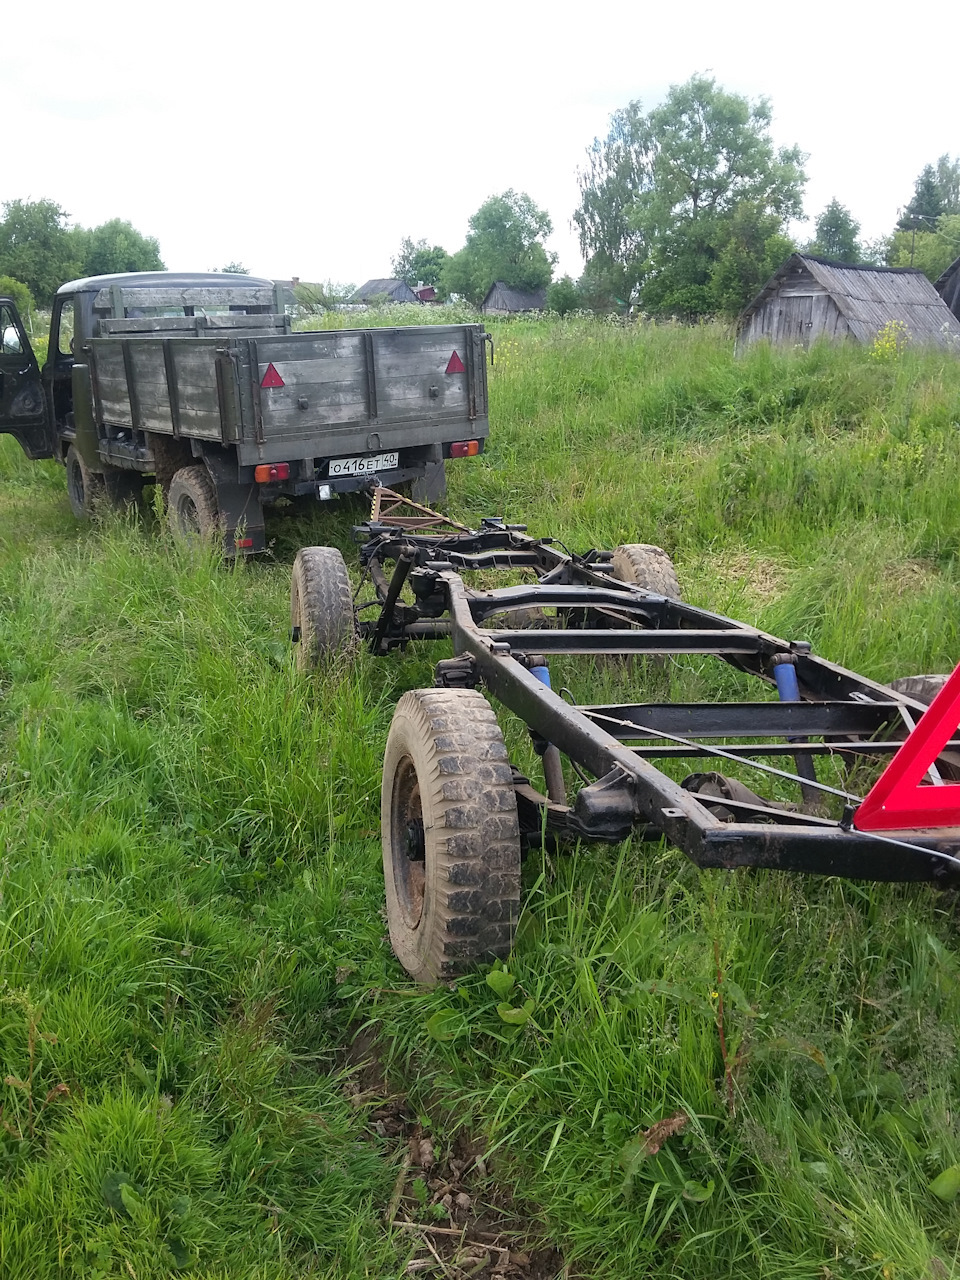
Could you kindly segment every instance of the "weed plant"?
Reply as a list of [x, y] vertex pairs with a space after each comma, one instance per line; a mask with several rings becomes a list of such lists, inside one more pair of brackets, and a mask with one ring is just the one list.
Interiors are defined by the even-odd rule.
[[[430, 683], [438, 650], [419, 644], [403, 655], [298, 678], [285, 643], [289, 566], [298, 543], [350, 544], [351, 504], [270, 520], [271, 558], [225, 569], [208, 554], [176, 548], [150, 515], [81, 527], [70, 516], [59, 467], [27, 462], [9, 439], [0, 439], [0, 981], [0, 1276], [232, 1280], [403, 1276], [411, 1242], [383, 1228], [398, 1156], [368, 1124], [369, 1100], [349, 1089], [346, 1047], [360, 1025], [376, 1034], [392, 1080], [442, 1147], [461, 1129], [488, 1142], [490, 1199], [514, 1198], [566, 1257], [570, 1277], [867, 1277], [928, 1280], [959, 1274], [957, 1201], [960, 979], [954, 898], [929, 889], [751, 872], [700, 872], [673, 849], [632, 842], [528, 858], [520, 939], [507, 967], [425, 993], [407, 982], [383, 938], [378, 811], [380, 758], [393, 704], [403, 690]], [[496, 324], [489, 450], [479, 459], [450, 464], [451, 509], [464, 520], [499, 513], [579, 549], [650, 540], [673, 554], [686, 597], [793, 639], [878, 680], [956, 665], [960, 363], [906, 349], [882, 363], [853, 348], [733, 356], [730, 334], [717, 328], [626, 327], [576, 318]], [[665, 671], [570, 671], [577, 692], [671, 687], [697, 697], [730, 696], [736, 680], [717, 664], [681, 661]], [[688, 1121], [654, 1153], [642, 1134], [681, 1112]], [[512, 751], [533, 767], [522, 724], [503, 717]]]

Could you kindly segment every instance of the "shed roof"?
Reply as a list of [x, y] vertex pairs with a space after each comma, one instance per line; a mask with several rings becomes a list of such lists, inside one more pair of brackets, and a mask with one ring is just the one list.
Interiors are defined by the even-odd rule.
[[872, 342], [881, 328], [892, 320], [900, 320], [907, 325], [915, 342], [943, 345], [960, 338], [960, 325], [927, 277], [918, 268], [897, 268], [847, 264], [805, 254], [794, 254], [783, 263], [741, 315], [741, 325], [771, 297], [777, 293], [785, 277], [798, 266], [806, 268], [816, 281], [833, 299], [848, 325], [851, 335], [862, 342]]
[[500, 281], [496, 281], [489, 289], [481, 304], [481, 310], [490, 309], [515, 312], [541, 310], [545, 307], [546, 297], [546, 288], [530, 291], [525, 291], [513, 288]]
[[417, 296], [405, 281], [394, 279], [371, 279], [357, 289], [348, 301], [353, 302], [368, 302], [385, 295], [395, 301], [406, 302], [418, 302]]

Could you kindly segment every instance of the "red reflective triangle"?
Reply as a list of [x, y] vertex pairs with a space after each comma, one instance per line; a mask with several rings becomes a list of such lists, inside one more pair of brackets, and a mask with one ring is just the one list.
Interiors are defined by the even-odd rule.
[[260, 384], [261, 388], [277, 388], [282, 387], [286, 385], [271, 361], [268, 365]]
[[456, 350], [454, 350], [446, 367], [445, 372], [448, 374], [465, 372], [464, 364]]
[[950, 783], [921, 785], [921, 781], [944, 747], [956, 733], [960, 722], [960, 667], [958, 665], [854, 814], [853, 826], [863, 831], [925, 827], [960, 826], [960, 783]]

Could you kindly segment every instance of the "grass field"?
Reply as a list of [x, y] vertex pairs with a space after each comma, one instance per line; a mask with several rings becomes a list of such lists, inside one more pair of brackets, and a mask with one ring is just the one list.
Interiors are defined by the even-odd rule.
[[[503, 1022], [484, 972], [429, 992], [411, 986], [384, 941], [379, 832], [380, 759], [393, 704], [404, 690], [432, 683], [432, 648], [302, 679], [285, 643], [290, 563], [302, 543], [349, 545], [356, 510], [271, 519], [272, 557], [230, 569], [172, 544], [153, 516], [81, 528], [69, 513], [61, 468], [27, 462], [9, 438], [0, 438], [0, 1156], [0, 1278], [185, 1276], [210, 1280], [431, 1276], [712, 1277], [939, 1279], [960, 1274], [960, 971], [955, 898], [929, 889], [749, 872], [700, 872], [670, 848], [631, 843], [528, 858], [513, 999], [533, 1001], [532, 1019], [516, 1030]], [[792, 638], [875, 679], [952, 669], [960, 657], [957, 554], [960, 549], [960, 364], [955, 357], [825, 350], [733, 358], [730, 334], [713, 328], [631, 328], [574, 320], [501, 325], [491, 383], [492, 440], [483, 458], [450, 465], [450, 508], [464, 520], [500, 513], [580, 549], [651, 540], [672, 553], [686, 598]], [[455, 1263], [448, 1234], [467, 1208], [442, 1202], [449, 1183], [493, 1244]], [[667, 677], [706, 698], [722, 691], [724, 675], [681, 659]], [[642, 1134], [680, 1112], [689, 1120], [652, 1155]], [[504, 716], [508, 741], [522, 743], [520, 728]], [[435, 1229], [387, 1228], [385, 1217]]]

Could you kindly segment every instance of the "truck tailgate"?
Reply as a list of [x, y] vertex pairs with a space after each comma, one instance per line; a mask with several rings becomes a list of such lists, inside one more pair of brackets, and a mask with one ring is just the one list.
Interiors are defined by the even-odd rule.
[[242, 462], [279, 460], [291, 457], [324, 456], [481, 438], [488, 434], [486, 373], [481, 325], [456, 325], [313, 332], [237, 340], [242, 427], [238, 444]]

